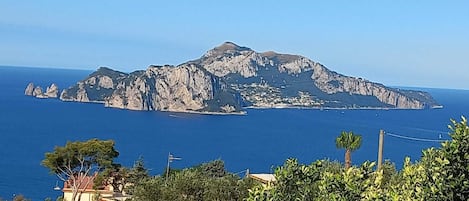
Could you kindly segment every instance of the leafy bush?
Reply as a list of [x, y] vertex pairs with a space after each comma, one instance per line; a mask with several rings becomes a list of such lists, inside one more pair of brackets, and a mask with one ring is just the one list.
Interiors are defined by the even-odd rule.
[[406, 158], [403, 169], [398, 172], [390, 161], [384, 163], [383, 168], [378, 171], [373, 171], [375, 162], [365, 162], [360, 167], [342, 168], [340, 164], [321, 159], [309, 165], [298, 164], [297, 159], [288, 159], [283, 166], [277, 168], [275, 174], [277, 181], [273, 186], [263, 186], [259, 185], [249, 190], [248, 201], [256, 201], [263, 200], [267, 201], [296, 200], [341, 200], [345, 201], [352, 200], [392, 200], [396, 201], [407, 200], [438, 201], [463, 200], [469, 200], [469, 129], [466, 118], [462, 117], [462, 122], [451, 120], [450, 133], [452, 140], [442, 143], [441, 148], [432, 148], [424, 150], [420, 161], [412, 163], [410, 158]]

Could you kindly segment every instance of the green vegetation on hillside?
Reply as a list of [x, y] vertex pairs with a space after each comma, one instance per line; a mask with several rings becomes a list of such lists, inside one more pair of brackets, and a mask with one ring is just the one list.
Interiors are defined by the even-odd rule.
[[405, 158], [403, 170], [397, 171], [391, 162], [385, 162], [382, 169], [374, 172], [375, 162], [366, 162], [358, 166], [354, 166], [347, 169], [341, 167], [338, 163], [325, 160], [320, 160], [308, 165], [298, 163], [296, 159], [288, 159], [283, 166], [278, 167], [275, 172], [277, 182], [271, 186], [265, 186], [259, 185], [250, 190], [248, 201], [256, 201], [313, 200], [311, 201], [334, 200], [348, 201], [353, 200], [389, 200], [396, 201], [407, 200], [436, 201], [469, 200], [469, 128], [467, 124], [467, 120], [463, 117], [461, 122], [452, 121], [450, 136], [452, 140], [444, 142], [440, 148], [431, 148], [423, 151], [421, 159], [415, 162], [411, 162], [410, 158]]
[[157, 200], [166, 201], [177, 201], [181, 200], [193, 201], [200, 200], [241, 201], [248, 197], [248, 189], [254, 186], [253, 181], [247, 178], [242, 179], [237, 175], [229, 173], [225, 170], [223, 161], [219, 160], [215, 160], [195, 167], [184, 169], [180, 171], [172, 171], [169, 177], [161, 176], [149, 177], [142, 180], [135, 184], [133, 192], [133, 201], [153, 201]]

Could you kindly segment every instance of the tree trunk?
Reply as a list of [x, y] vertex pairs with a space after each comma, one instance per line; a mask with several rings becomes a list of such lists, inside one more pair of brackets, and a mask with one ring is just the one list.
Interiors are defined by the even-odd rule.
[[78, 191], [74, 189], [72, 191], [72, 200], [75, 201], [76, 201], [76, 198], [78, 194]]
[[345, 156], [345, 169], [349, 169], [351, 166], [351, 162], [352, 164], [351, 159], [351, 151], [348, 149], [346, 149]]

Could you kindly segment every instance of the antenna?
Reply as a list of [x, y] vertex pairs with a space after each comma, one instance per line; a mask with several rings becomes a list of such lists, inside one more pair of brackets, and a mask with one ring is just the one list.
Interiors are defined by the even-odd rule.
[[182, 158], [178, 157], [174, 157], [174, 154], [173, 156], [170, 152], [168, 155], [168, 158], [166, 172], [166, 180], [168, 179], [169, 175], [170, 167], [170, 163], [174, 161], [175, 160], [182, 160]]

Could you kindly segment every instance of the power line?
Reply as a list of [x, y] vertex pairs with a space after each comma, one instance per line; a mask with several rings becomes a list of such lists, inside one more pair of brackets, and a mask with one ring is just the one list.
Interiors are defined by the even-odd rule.
[[238, 175], [244, 172], [248, 173], [249, 171], [249, 169], [245, 169], [247, 170], [244, 170], [234, 173], [234, 175]]
[[390, 133], [386, 132], [385, 134], [390, 136], [399, 138], [404, 139], [416, 141], [429, 142], [443, 142], [448, 140], [436, 139], [421, 138], [406, 136], [393, 133]]
[[415, 130], [420, 132], [433, 133], [439, 133], [437, 134], [444, 133], [448, 133], [448, 131], [443, 131], [428, 129], [421, 128], [409, 127], [404, 127], [404, 128], [412, 130]]

